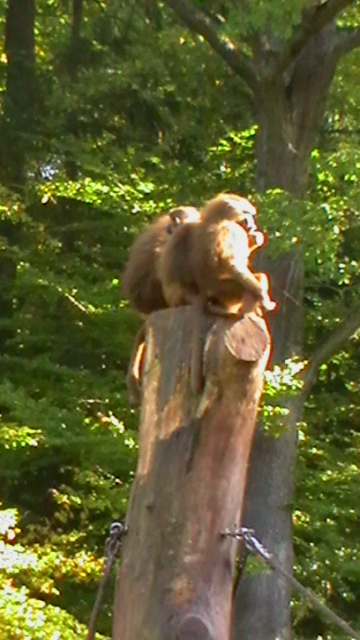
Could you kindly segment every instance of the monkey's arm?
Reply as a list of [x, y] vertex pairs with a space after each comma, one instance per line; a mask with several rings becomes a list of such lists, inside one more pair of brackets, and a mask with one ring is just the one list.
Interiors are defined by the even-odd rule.
[[228, 236], [226, 244], [228, 263], [228, 275], [242, 285], [244, 289], [252, 293], [255, 297], [266, 310], [271, 311], [275, 309], [276, 303], [271, 300], [268, 293], [268, 280], [266, 274], [254, 274], [249, 268], [248, 263], [250, 252], [248, 235], [243, 228], [235, 224], [230, 224], [226, 230]]
[[277, 303], [272, 300], [269, 295], [269, 287], [268, 278], [265, 273], [259, 273], [255, 274], [247, 267], [242, 270], [238, 268], [242, 266], [234, 264], [235, 270], [234, 274], [236, 278], [249, 293], [255, 296], [266, 311], [274, 311], [277, 305]]
[[244, 286], [244, 288], [250, 291], [260, 300], [263, 298], [263, 289], [259, 281], [251, 270], [249, 269], [248, 264], [250, 253], [248, 233], [239, 225], [233, 222], [227, 224], [223, 230], [222, 259], [227, 268], [227, 272], [226, 276], [232, 278]]

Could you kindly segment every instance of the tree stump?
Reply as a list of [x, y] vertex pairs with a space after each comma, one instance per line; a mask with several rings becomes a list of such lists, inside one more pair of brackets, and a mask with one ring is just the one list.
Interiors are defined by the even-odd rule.
[[153, 313], [147, 321], [139, 442], [139, 459], [129, 504], [127, 522], [129, 530], [123, 544], [121, 565], [116, 588], [114, 609], [113, 640], [229, 640], [236, 541], [221, 535], [227, 528], [239, 523], [244, 496], [248, 460], [262, 387], [263, 373], [270, 354], [270, 339], [265, 320], [252, 313], [239, 320], [203, 316], [201, 329], [204, 340], [204, 362], [205, 384], [201, 396], [194, 396], [190, 384], [191, 345], [194, 328], [193, 307], [182, 307]]

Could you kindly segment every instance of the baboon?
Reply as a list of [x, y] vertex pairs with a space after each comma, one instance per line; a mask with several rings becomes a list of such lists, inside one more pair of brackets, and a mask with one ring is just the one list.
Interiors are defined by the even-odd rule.
[[159, 261], [159, 275], [162, 286], [163, 294], [169, 307], [176, 307], [193, 303], [199, 294], [199, 290], [196, 280], [193, 267], [193, 257], [195, 234], [196, 229], [200, 223], [200, 218], [197, 222], [192, 222], [177, 229], [172, 235], [163, 251]]
[[247, 293], [252, 294], [252, 307], [261, 306], [269, 312], [277, 306], [270, 298], [268, 292], [268, 280], [266, 274], [254, 274], [249, 267], [250, 254], [265, 243], [265, 235], [257, 228], [255, 220], [256, 209], [247, 199], [233, 194], [221, 194], [204, 205], [200, 219], [176, 230], [164, 248], [159, 261], [159, 272], [164, 296], [169, 306], [177, 306], [194, 302], [196, 297], [200, 297], [205, 307], [220, 315], [231, 315], [250, 310], [251, 298]]
[[202, 224], [197, 227], [193, 238], [192, 266], [199, 292], [205, 304], [209, 302], [218, 306], [229, 314], [250, 311], [259, 306], [267, 311], [273, 311], [277, 304], [271, 300], [268, 293], [268, 280], [266, 274], [254, 274], [249, 267], [249, 261], [253, 252], [265, 243], [265, 236], [256, 226], [255, 218], [256, 210], [248, 200], [234, 194], [222, 194], [206, 203], [202, 211]]
[[[159, 262], [163, 249], [177, 227], [200, 219], [200, 212], [193, 206], [180, 206], [173, 209], [168, 213], [159, 217], [138, 236], [131, 248], [127, 264], [122, 277], [122, 293], [134, 309], [145, 315], [168, 306], [163, 294], [162, 286], [159, 277]], [[127, 385], [130, 403], [137, 404], [139, 397], [139, 386], [141, 366], [143, 358], [145, 345], [145, 331], [143, 325], [136, 336], [127, 374]]]
[[269, 283], [266, 274], [254, 274], [249, 267], [249, 260], [253, 251], [265, 243], [265, 235], [257, 229], [255, 220], [256, 208], [246, 199], [234, 194], [221, 194], [206, 203], [201, 213], [201, 221], [187, 225], [176, 230], [164, 248], [159, 263], [159, 272], [165, 298], [169, 306], [174, 306], [193, 303], [195, 316], [193, 340], [193, 352], [191, 368], [191, 378], [193, 390], [198, 393], [202, 387], [202, 346], [200, 334], [200, 314], [203, 309], [215, 314], [226, 316], [263, 309], [269, 311], [276, 309], [276, 303], [271, 300], [268, 291]]
[[175, 229], [182, 224], [200, 220], [200, 213], [195, 207], [187, 206], [181, 206], [173, 209], [168, 213], [159, 217], [144, 230], [135, 240], [131, 248], [128, 260], [122, 278], [122, 294], [128, 299], [131, 306], [145, 315], [168, 306], [163, 294], [162, 287], [159, 277], [159, 261], [163, 248]]

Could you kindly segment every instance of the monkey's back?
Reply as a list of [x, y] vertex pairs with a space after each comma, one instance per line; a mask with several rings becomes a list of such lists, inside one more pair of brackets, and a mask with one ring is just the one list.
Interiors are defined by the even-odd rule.
[[163, 250], [159, 263], [159, 272], [165, 298], [169, 306], [177, 306], [189, 304], [193, 296], [198, 293], [194, 276], [192, 259], [193, 253], [193, 238], [195, 229], [200, 225], [197, 223], [189, 223], [179, 227], [174, 231]]
[[131, 306], [138, 311], [145, 314], [167, 307], [158, 275], [158, 264], [162, 249], [166, 243], [168, 236], [167, 230], [168, 222], [168, 216], [164, 216], [151, 225], [151, 226], [140, 234], [131, 248], [127, 264], [123, 273], [121, 286], [123, 295], [129, 300]]
[[196, 231], [193, 246], [193, 263], [197, 286], [207, 299], [215, 301], [227, 307], [240, 302], [244, 292], [244, 288], [237, 278], [239, 272], [246, 269], [249, 254], [248, 237], [246, 231], [237, 223], [227, 220], [223, 220], [220, 222], [208, 225], [202, 224]]

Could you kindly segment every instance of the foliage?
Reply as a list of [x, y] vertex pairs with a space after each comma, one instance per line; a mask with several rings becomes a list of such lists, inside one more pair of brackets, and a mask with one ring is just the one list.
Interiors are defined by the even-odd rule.
[[[356, 506], [360, 497], [359, 466], [358, 454], [360, 433], [358, 424], [359, 390], [357, 364], [359, 341], [355, 337], [347, 350], [341, 352], [322, 368], [315, 390], [308, 402], [304, 421], [299, 433], [299, 457], [297, 469], [297, 491], [294, 514], [297, 575], [300, 580], [311, 588], [337, 612], [357, 629], [358, 623], [359, 599], [358, 589], [360, 548], [358, 540], [359, 520]], [[307, 603], [303, 601], [297, 604], [294, 621], [301, 621], [302, 637], [312, 637], [319, 633], [322, 637], [341, 638], [341, 634], [332, 633], [328, 636], [330, 628], [318, 619]]]
[[[67, 581], [78, 589], [96, 575], [97, 570], [95, 557], [83, 550], [79, 551], [71, 558], [66, 549], [73, 540], [62, 540], [58, 538], [54, 547], [50, 544], [45, 547], [41, 545], [24, 546], [16, 542], [16, 538], [20, 531], [18, 524], [18, 515], [16, 511], [7, 509], [0, 512], [0, 532], [4, 539], [0, 544], [0, 566], [2, 574], [0, 594], [1, 610], [0, 617], [1, 625], [0, 638], [54, 638], [65, 637], [69, 639], [77, 637], [79, 633], [85, 634], [85, 627], [78, 623], [74, 616], [54, 604], [59, 598], [60, 590]], [[14, 620], [19, 622], [14, 627]]]
[[[344, 60], [335, 78], [318, 145], [312, 152], [308, 196], [300, 200], [275, 189], [261, 195], [253, 191], [256, 128], [247, 91], [202, 41], [175, 24], [161, 3], [131, 0], [121, 6], [112, 0], [85, 5], [80, 36], [73, 49], [71, 6], [65, 3], [37, 1], [36, 48], [36, 79], [40, 97], [35, 130], [17, 132], [28, 151], [25, 158], [26, 182], [19, 188], [0, 175], [0, 501], [0, 638], [73, 638], [84, 635], [100, 576], [104, 541], [111, 520], [123, 517], [135, 466], [137, 412], [127, 406], [125, 375], [133, 336], [140, 321], [128, 308], [120, 293], [121, 273], [132, 238], [148, 220], [174, 203], [198, 203], [221, 190], [249, 194], [259, 209], [259, 225], [267, 231], [269, 252], [273, 254], [299, 246], [305, 257], [305, 319], [307, 360], [357, 302], [359, 291], [360, 212], [358, 134], [358, 65], [353, 55]], [[359, 566], [358, 521], [356, 510], [360, 491], [358, 467], [359, 341], [357, 334], [331, 361], [323, 365], [299, 429], [299, 457], [294, 513], [297, 576], [343, 615], [357, 625]], [[262, 409], [265, 428], [272, 435], [280, 433], [287, 421], [283, 396], [300, 392], [301, 364], [294, 359], [268, 372]], [[230, 2], [222, 2], [227, 18], [224, 35], [247, 28], [261, 29], [264, 23], [285, 38], [284, 24], [296, 24], [303, 2], [271, 3], [253, 2], [245, 20]], [[337, 638], [300, 599], [293, 599], [295, 628], [299, 638]], [[98, 626], [103, 636], [109, 637], [113, 583], [109, 588]], [[0, 80], [2, 95], [6, 96], [7, 57], [4, 48], [0, 52]], [[0, 19], [4, 25], [5, 3]]]
[[275, 437], [279, 437], [287, 427], [287, 418], [290, 409], [286, 406], [288, 399], [300, 393], [303, 385], [300, 375], [307, 364], [296, 358], [285, 360], [283, 366], [275, 365], [267, 370], [264, 375], [264, 387], [262, 395], [261, 410], [261, 420], [262, 428], [266, 434]]

